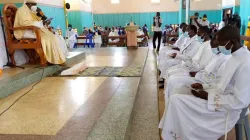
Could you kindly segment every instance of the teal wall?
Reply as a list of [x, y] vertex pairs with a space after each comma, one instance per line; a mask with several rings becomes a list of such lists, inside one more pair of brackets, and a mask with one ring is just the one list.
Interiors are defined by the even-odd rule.
[[66, 25], [65, 21], [66, 21], [65, 19], [64, 8], [60, 7], [55, 7], [42, 5], [38, 5], [38, 8], [39, 6], [48, 18], [53, 18], [51, 25], [52, 26], [55, 28], [60, 27], [62, 29], [63, 33], [64, 36], [66, 33]]
[[92, 14], [91, 12], [79, 11], [72, 11], [68, 12], [68, 23], [72, 25], [74, 29], [75, 28], [79, 29], [78, 30], [78, 33], [81, 34], [83, 30], [83, 27], [92, 28], [93, 24], [92, 18]]
[[234, 8], [234, 12], [238, 12], [236, 13], [240, 14], [240, 6], [234, 6], [233, 10]]
[[[56, 28], [59, 27], [62, 29], [64, 35], [66, 31], [65, 19], [64, 12], [64, 8], [56, 7], [42, 5], [38, 5], [38, 7], [40, 7], [48, 18], [53, 18], [51, 25]], [[17, 7], [21, 7], [22, 5], [22, 3], [17, 3], [15, 4]], [[3, 4], [0, 4], [0, 8], [2, 12]]]
[[[142, 26], [146, 23], [149, 28], [152, 24], [153, 20], [152, 20], [155, 15], [155, 12], [150, 12], [148, 13], [130, 13], [110, 14], [94, 14], [94, 23], [95, 21], [96, 25], [107, 26], [111, 27], [112, 26], [125, 26], [125, 24], [131, 20], [131, 16], [132, 18], [132, 19], [137, 25]], [[190, 15], [192, 15], [196, 12], [199, 12], [201, 16], [206, 13], [208, 17], [208, 20], [212, 23], [219, 23], [221, 20], [221, 10], [211, 10], [209, 11], [192, 11], [191, 10]], [[162, 24], [178, 24], [179, 22], [179, 12], [177, 11], [175, 12], [161, 12], [161, 16], [163, 20], [164, 23]], [[183, 11], [183, 17], [185, 17], [185, 11]]]
[[250, 16], [250, 9], [249, 11], [250, 0], [240, 0], [240, 14], [242, 22], [242, 34], [246, 34], [245, 33], [248, 23], [248, 16]]

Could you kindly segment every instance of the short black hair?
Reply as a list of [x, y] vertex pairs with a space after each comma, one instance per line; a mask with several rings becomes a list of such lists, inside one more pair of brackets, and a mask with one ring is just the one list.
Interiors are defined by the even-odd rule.
[[72, 25], [70, 24], [68, 24], [68, 27], [72, 27]]
[[218, 31], [217, 35], [220, 40], [236, 40], [240, 42], [241, 38], [240, 40], [240, 30], [236, 27], [228, 25], [226, 25], [226, 26], [222, 28], [222, 29]]
[[203, 17], [207, 18], [207, 15], [205, 14], [204, 13]]
[[198, 15], [199, 17], [199, 13], [197, 12], [196, 11], [194, 15]]
[[199, 29], [204, 33], [211, 34], [212, 30], [211, 32], [211, 28], [210, 30], [208, 26], [201, 26]]
[[185, 25], [187, 24], [184, 22], [180, 24], [180, 26], [181, 30], [184, 26]]
[[189, 29], [193, 31], [194, 31], [195, 35], [197, 32], [197, 27], [194, 25], [190, 25], [190, 28]]

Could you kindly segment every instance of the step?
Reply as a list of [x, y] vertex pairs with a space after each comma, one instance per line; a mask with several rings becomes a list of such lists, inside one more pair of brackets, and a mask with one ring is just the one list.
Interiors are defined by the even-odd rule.
[[[1, 79], [0, 82], [0, 99], [5, 97], [27, 86], [38, 81], [43, 78], [53, 74], [63, 69], [61, 66], [57, 65], [53, 65], [42, 68], [38, 66], [27, 66], [27, 68], [21, 72], [15, 74], [11, 76], [7, 76]], [[69, 52], [69, 54], [67, 57], [66, 67], [67, 66], [71, 66], [75, 64], [81, 60], [85, 59], [85, 52]], [[7, 75], [9, 70], [5, 70], [7, 71]], [[18, 69], [20, 68], [16, 68], [14, 69]]]

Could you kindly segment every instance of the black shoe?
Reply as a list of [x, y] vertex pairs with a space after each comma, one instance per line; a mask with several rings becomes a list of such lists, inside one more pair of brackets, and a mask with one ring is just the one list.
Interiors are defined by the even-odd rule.
[[161, 80], [160, 82], [159, 80], [159, 83], [164, 84], [165, 82], [165, 80]]
[[163, 89], [164, 88], [164, 84], [160, 84], [159, 87], [159, 89]]

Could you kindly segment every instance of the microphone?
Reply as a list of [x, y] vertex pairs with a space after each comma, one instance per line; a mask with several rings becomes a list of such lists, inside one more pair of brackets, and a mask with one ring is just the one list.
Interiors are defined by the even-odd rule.
[[37, 8], [37, 16], [41, 17], [43, 19], [41, 20], [46, 20], [47, 18], [44, 14], [42, 10], [38, 7]]

